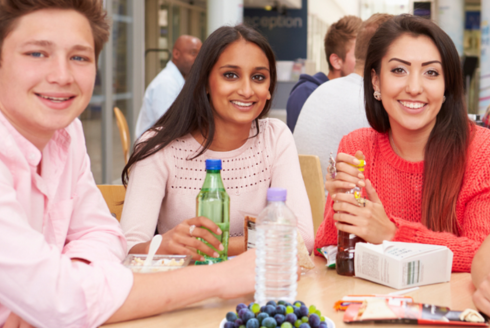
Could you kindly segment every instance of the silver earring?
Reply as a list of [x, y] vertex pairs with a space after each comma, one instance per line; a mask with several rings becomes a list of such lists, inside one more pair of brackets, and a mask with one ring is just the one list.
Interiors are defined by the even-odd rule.
[[443, 96], [443, 104], [445, 102], [446, 98], [447, 97]]
[[378, 91], [374, 91], [373, 95], [376, 100], [380, 101], [381, 99], [381, 93]]

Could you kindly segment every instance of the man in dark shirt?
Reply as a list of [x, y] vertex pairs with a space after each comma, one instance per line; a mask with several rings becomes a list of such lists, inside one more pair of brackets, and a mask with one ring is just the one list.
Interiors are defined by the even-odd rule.
[[330, 26], [325, 37], [325, 49], [329, 70], [328, 77], [323, 72], [319, 72], [312, 76], [305, 74], [301, 74], [298, 82], [292, 89], [286, 105], [287, 115], [287, 124], [291, 131], [293, 132], [302, 107], [308, 98], [318, 86], [332, 79], [349, 75], [354, 71], [355, 61], [354, 53], [356, 37], [362, 22], [361, 18], [354, 16], [345, 16], [338, 21]]

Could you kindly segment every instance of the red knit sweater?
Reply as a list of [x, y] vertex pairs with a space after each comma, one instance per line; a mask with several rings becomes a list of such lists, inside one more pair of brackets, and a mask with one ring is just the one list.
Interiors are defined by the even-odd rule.
[[[359, 129], [344, 137], [340, 143], [338, 152], [353, 154], [358, 150], [362, 151], [366, 158], [365, 177], [370, 179], [380, 199], [389, 218], [395, 223], [398, 228], [393, 241], [443, 245], [447, 246], [454, 254], [452, 272], [470, 272], [471, 262], [475, 253], [486, 236], [490, 234], [490, 131], [477, 126], [475, 135], [470, 145], [463, 183], [458, 198], [456, 208], [457, 219], [460, 227], [459, 236], [444, 232], [435, 232], [425, 227], [421, 222], [421, 204], [424, 169], [424, 162], [408, 162], [396, 155], [390, 145], [388, 135], [379, 133], [370, 128]], [[337, 232], [334, 225], [331, 196], [329, 196], [326, 204], [324, 220], [318, 230], [315, 240], [315, 254], [321, 256], [316, 249], [325, 245], [337, 245]]]

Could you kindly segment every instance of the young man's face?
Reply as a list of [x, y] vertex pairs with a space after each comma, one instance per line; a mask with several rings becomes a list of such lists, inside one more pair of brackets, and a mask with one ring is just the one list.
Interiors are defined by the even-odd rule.
[[38, 144], [47, 143], [55, 131], [69, 125], [86, 107], [92, 95], [96, 72], [96, 63], [93, 34], [88, 20], [81, 14], [73, 10], [46, 9], [37, 11], [21, 17], [17, 22], [13, 30], [4, 40], [1, 54], [0, 71], [0, 110], [20, 133], [39, 148]]

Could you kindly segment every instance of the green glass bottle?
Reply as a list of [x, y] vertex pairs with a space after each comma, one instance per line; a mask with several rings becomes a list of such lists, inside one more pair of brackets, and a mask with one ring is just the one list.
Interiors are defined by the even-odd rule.
[[196, 199], [196, 216], [203, 216], [213, 221], [222, 231], [221, 235], [212, 234], [224, 245], [224, 251], [219, 251], [205, 241], [201, 239], [205, 244], [209, 246], [219, 254], [219, 258], [214, 258], [206, 255], [199, 251], [197, 252], [205, 258], [204, 263], [199, 261], [195, 264], [211, 264], [227, 260], [228, 254], [229, 229], [230, 223], [230, 219], [229, 215], [230, 209], [230, 201], [229, 196], [226, 191], [223, 184], [220, 172], [222, 167], [220, 159], [208, 159], [206, 162], [206, 177], [202, 187]]

